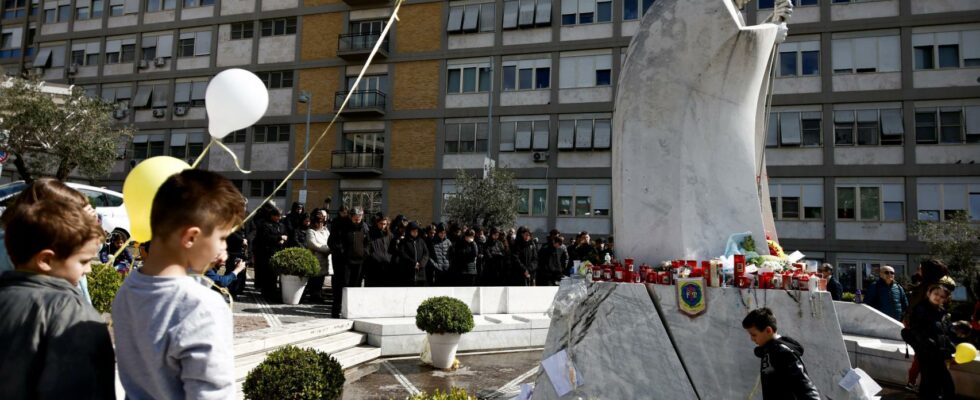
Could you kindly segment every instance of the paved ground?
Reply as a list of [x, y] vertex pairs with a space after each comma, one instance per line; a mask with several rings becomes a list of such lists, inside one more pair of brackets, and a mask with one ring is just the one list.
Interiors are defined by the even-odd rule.
[[344, 390], [344, 399], [404, 399], [420, 391], [432, 393], [436, 388], [446, 392], [453, 387], [460, 387], [482, 399], [509, 398], [518, 395], [519, 385], [533, 380], [541, 357], [541, 350], [502, 353], [459, 355], [461, 367], [455, 371], [443, 371], [421, 364], [418, 358], [403, 358], [378, 360], [348, 372], [348, 380]]
[[298, 305], [270, 304], [265, 301], [252, 286], [253, 280], [251, 268], [248, 272], [249, 280], [245, 291], [235, 302], [233, 308], [235, 328], [235, 334], [257, 329], [281, 326], [287, 324], [304, 321], [315, 318], [329, 318], [331, 304], [329, 299], [330, 287], [326, 285], [323, 290], [323, 297], [327, 300], [323, 303], [315, 304], [309, 303], [309, 294], [305, 292], [303, 302]]

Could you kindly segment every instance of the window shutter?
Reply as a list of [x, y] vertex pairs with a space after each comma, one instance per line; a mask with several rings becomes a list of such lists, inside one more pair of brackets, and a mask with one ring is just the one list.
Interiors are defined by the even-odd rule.
[[165, 35], [157, 37], [157, 43], [156, 56], [162, 58], [167, 58], [172, 57], [173, 43], [173, 35]]

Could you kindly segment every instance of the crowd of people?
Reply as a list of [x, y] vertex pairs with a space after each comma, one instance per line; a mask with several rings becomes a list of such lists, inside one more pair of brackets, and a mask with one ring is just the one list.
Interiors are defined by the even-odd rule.
[[[322, 302], [322, 288], [327, 275], [331, 278], [334, 316], [338, 317], [343, 287], [470, 286], [515, 286], [556, 285], [561, 277], [569, 274], [576, 262], [600, 262], [614, 257], [613, 238], [592, 240], [588, 232], [579, 232], [569, 244], [559, 230], [552, 230], [542, 244], [527, 227], [504, 229], [495, 227], [487, 228], [455, 223], [432, 223], [425, 226], [400, 214], [391, 220], [382, 213], [366, 216], [362, 209], [341, 207], [334, 218], [330, 218], [325, 207], [306, 212], [305, 204], [295, 201], [286, 215], [273, 204], [263, 205], [244, 230], [229, 238], [229, 249], [238, 248], [238, 242], [252, 243], [251, 254], [255, 270], [255, 285], [269, 302], [278, 302], [277, 276], [269, 270], [269, 261], [275, 253], [289, 247], [302, 247], [311, 250], [320, 262], [320, 273], [309, 280], [306, 291], [311, 302]], [[248, 259], [248, 253], [236, 253], [237, 258]]]

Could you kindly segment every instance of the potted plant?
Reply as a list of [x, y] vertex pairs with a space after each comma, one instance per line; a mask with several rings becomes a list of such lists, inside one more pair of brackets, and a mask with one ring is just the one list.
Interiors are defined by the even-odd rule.
[[460, 338], [460, 335], [471, 331], [475, 325], [472, 313], [468, 306], [460, 300], [445, 296], [428, 298], [417, 308], [416, 325], [419, 329], [428, 333], [428, 341], [431, 349], [432, 365], [437, 368], [446, 369], [451, 367], [454, 361]]
[[282, 299], [285, 304], [298, 304], [302, 296], [308, 278], [315, 275], [319, 270], [319, 262], [309, 249], [301, 248], [288, 248], [274, 254], [270, 261], [270, 267], [273, 272], [280, 275], [280, 281], [282, 293]]
[[341, 399], [345, 378], [341, 365], [329, 354], [313, 349], [305, 349], [289, 345], [269, 353], [265, 360], [249, 372], [243, 386], [244, 399], [264, 400], [269, 399], [316, 400], [330, 400]]

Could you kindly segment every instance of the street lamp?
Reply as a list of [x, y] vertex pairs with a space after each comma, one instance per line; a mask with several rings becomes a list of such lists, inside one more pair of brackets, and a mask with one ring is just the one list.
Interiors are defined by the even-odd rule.
[[[304, 157], [309, 151], [310, 131], [312, 96], [309, 92], [303, 90], [298, 98], [298, 102], [307, 104], [306, 123], [306, 130], [304, 146]], [[302, 189], [300, 193], [300, 201], [305, 203], [307, 195], [308, 156], [304, 164]]]

